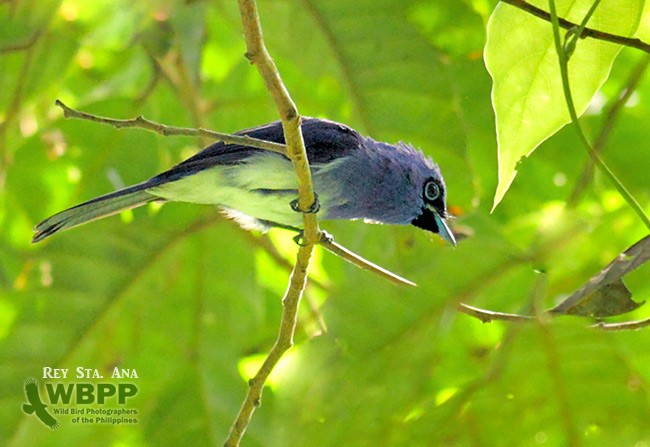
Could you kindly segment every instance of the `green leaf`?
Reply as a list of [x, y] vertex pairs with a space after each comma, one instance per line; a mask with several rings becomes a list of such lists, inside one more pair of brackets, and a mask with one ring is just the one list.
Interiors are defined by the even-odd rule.
[[[517, 174], [517, 165], [524, 157], [528, 157], [539, 145], [570, 121], [562, 89], [559, 67], [551, 32], [551, 24], [507, 4], [499, 4], [491, 16], [488, 26], [488, 36], [484, 56], [487, 67], [493, 79], [492, 100], [496, 116], [499, 166], [498, 181], [493, 208], [502, 200]], [[608, 77], [613, 62], [621, 47], [594, 39], [584, 39], [579, 41], [569, 63], [569, 77], [576, 109], [580, 115], [585, 111], [591, 99]], [[596, 29], [629, 37], [636, 31], [643, 7], [643, 0], [603, 0], [587, 25]], [[572, 0], [556, 1], [559, 16], [575, 23], [580, 23], [590, 6], [589, 2], [576, 2]], [[530, 2], [542, 8], [548, 5], [543, 1]]]
[[640, 22], [637, 30], [634, 36], [646, 42], [650, 39], [650, 2], [645, 2], [644, 5], [642, 14]]

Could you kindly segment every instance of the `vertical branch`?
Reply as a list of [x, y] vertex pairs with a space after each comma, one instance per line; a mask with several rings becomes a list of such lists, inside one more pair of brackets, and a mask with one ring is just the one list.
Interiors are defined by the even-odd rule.
[[276, 105], [283, 127], [288, 156], [292, 162], [298, 181], [298, 209], [303, 210], [304, 224], [304, 245], [300, 246], [287, 290], [283, 299], [283, 312], [278, 337], [259, 371], [249, 382], [249, 390], [224, 445], [230, 447], [238, 446], [247, 428], [256, 407], [260, 405], [265, 382], [284, 353], [293, 346], [293, 338], [296, 326], [299, 304], [306, 282], [308, 268], [315, 244], [320, 241], [320, 232], [316, 215], [310, 211], [316, 201], [308, 162], [300, 125], [301, 119], [296, 107], [282, 81], [275, 65], [264, 44], [260, 22], [254, 0], [238, 0], [247, 48], [246, 56], [258, 69]]
[[261, 397], [265, 383], [274, 368], [284, 353], [293, 346], [293, 337], [295, 330], [297, 318], [297, 312], [302, 293], [306, 283], [307, 271], [311, 255], [313, 251], [313, 245], [300, 247], [298, 252], [296, 265], [291, 275], [288, 288], [283, 299], [283, 311], [279, 333], [275, 342], [264, 362], [257, 373], [249, 382], [249, 390], [236, 419], [224, 444], [225, 447], [233, 447], [238, 446], [249, 424], [255, 409], [261, 405]]

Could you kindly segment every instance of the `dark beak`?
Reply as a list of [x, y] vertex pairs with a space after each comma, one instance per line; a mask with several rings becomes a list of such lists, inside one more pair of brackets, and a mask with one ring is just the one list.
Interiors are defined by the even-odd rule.
[[442, 239], [456, 246], [456, 240], [446, 221], [435, 208], [431, 207], [422, 208], [422, 213], [415, 219], [411, 222], [413, 225], [423, 229], [429, 231], [439, 234]]
[[439, 232], [440, 237], [454, 246], [458, 245], [454, 236], [445, 219], [440, 216], [435, 210], [434, 213], [434, 218], [438, 226]]

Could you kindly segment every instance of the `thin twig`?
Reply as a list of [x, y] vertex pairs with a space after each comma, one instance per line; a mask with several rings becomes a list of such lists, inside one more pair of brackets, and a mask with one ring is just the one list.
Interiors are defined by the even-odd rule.
[[[484, 323], [490, 323], [496, 321], [502, 321], [516, 323], [531, 322], [535, 320], [535, 316], [507, 313], [484, 309], [462, 303], [458, 303], [456, 307], [457, 311], [477, 319]], [[630, 331], [642, 329], [650, 326], [650, 317], [648, 319], [633, 321], [614, 323], [607, 323], [600, 321], [587, 327], [606, 331]], [[546, 317], [557, 317], [561, 314], [555, 314], [549, 311], [545, 311], [540, 314]]]
[[[312, 336], [323, 334], [328, 332], [327, 325], [318, 304], [314, 298], [307, 289], [304, 294], [307, 303], [309, 307], [309, 315], [312, 320], [316, 323], [319, 328], [320, 333], [313, 333], [312, 331]], [[312, 283], [312, 278], [308, 276], [308, 283]]]
[[[281, 254], [268, 236], [268, 235], [257, 236], [249, 231], [242, 230], [243, 236], [248, 239], [250, 243], [262, 250], [274, 260], [276, 264], [288, 272], [293, 272], [293, 265]], [[327, 326], [320, 311], [316, 302], [306, 292], [305, 296], [310, 308], [310, 315], [318, 325], [323, 333], [327, 332]], [[316, 287], [326, 292], [330, 289], [328, 285], [308, 275], [307, 280], [308, 284]]]
[[196, 129], [192, 128], [169, 126], [151, 121], [141, 116], [130, 119], [115, 119], [103, 117], [75, 110], [69, 107], [59, 100], [54, 103], [63, 110], [65, 118], [73, 118], [86, 120], [110, 125], [117, 129], [128, 128], [140, 128], [152, 131], [164, 136], [178, 135], [183, 136], [206, 137], [229, 144], [236, 144], [270, 151], [286, 155], [286, 148], [284, 145], [254, 138], [243, 135], [235, 135], [217, 132], [201, 128]]
[[[568, 69], [568, 61], [569, 57], [563, 44], [560, 35], [560, 27], [554, 0], [549, 0], [549, 6], [555, 46], [558, 57], [563, 88], [569, 114], [574, 128], [585, 148], [596, 165], [609, 180], [619, 193], [644, 223], [649, 230], [650, 228], [650, 219], [638, 202], [594, 150], [592, 146], [583, 131], [575, 108], [570, 85]], [[594, 9], [593, 6], [585, 18], [579, 28], [584, 28], [587, 20]]]
[[334, 239], [328, 234], [323, 231], [320, 243], [321, 246], [336, 255], [342, 258], [356, 266], [362, 269], [370, 271], [398, 285], [418, 286], [417, 284], [391, 272], [363, 258], [347, 249], [334, 241]]
[[565, 52], [567, 48], [562, 46], [559, 35], [559, 28], [570, 30], [578, 30], [577, 35], [582, 38], [587, 37], [632, 47], [650, 53], [650, 44], [644, 42], [637, 38], [631, 38], [600, 31], [586, 27], [586, 23], [598, 4], [597, 0], [580, 25], [557, 16], [554, 2], [549, 2], [550, 13], [530, 4], [523, 0], [500, 0], [503, 2], [516, 7], [553, 24], [553, 32], [561, 70], [563, 86], [571, 119], [578, 134], [588, 151], [592, 160], [612, 183], [622, 196], [634, 210], [648, 228], [650, 229], [650, 220], [634, 197], [629, 193], [625, 187], [599, 156], [594, 147], [589, 142], [583, 132], [579, 123], [571, 94], [568, 77], [568, 56]]
[[25, 48], [25, 54], [24, 59], [20, 68], [20, 72], [12, 93], [10, 102], [4, 113], [4, 117], [0, 122], [0, 190], [6, 181], [6, 167], [11, 164], [13, 151], [7, 150], [8, 133], [11, 125], [18, 115], [21, 108], [21, 104], [28, 77], [27, 75], [34, 65], [38, 39], [42, 35], [43, 31], [42, 29], [35, 34], [34, 44]]
[[650, 326], [650, 318], [642, 320], [625, 322], [615, 323], [609, 323], [599, 322], [591, 326], [591, 327], [599, 329], [606, 331], [617, 331], [638, 330]]
[[[638, 49], [645, 52], [650, 53], [650, 44], [647, 43], [637, 38], [626, 37], [609, 33], [586, 27], [580, 35], [583, 38], [588, 37], [613, 43], [619, 44]], [[551, 15], [550, 13], [523, 0], [500, 0], [504, 3], [512, 5], [546, 21], [551, 22]], [[562, 18], [558, 18], [558, 25], [566, 30], [578, 28], [579, 24], [574, 23]]]
[[495, 321], [524, 322], [529, 322], [535, 319], [535, 317], [531, 316], [507, 313], [500, 312], [483, 309], [462, 303], [457, 303], [457, 310], [460, 312], [476, 318], [485, 323], [489, 323]]

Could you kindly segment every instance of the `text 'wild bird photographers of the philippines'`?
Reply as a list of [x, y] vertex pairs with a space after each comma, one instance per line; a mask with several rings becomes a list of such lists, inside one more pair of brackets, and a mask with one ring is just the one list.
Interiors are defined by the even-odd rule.
[[33, 417], [52, 430], [59, 428], [62, 424], [83, 425], [129, 425], [139, 423], [139, 410], [133, 407], [133, 400], [139, 392], [137, 381], [139, 377], [135, 369], [115, 367], [108, 371], [80, 366], [73, 368], [42, 367], [40, 384], [35, 378], [29, 378], [23, 383], [26, 401], [21, 407], [25, 414]]

